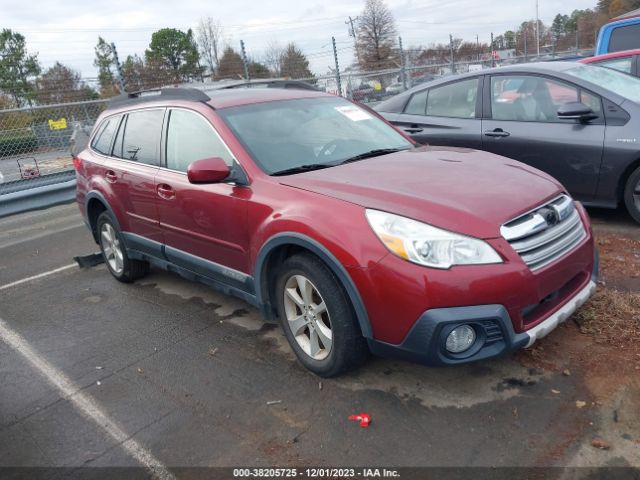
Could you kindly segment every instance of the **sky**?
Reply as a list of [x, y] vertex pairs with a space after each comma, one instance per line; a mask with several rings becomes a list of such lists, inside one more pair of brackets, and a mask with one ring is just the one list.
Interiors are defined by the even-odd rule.
[[[225, 1], [181, 0], [177, 1], [149, 0], [112, 0], [108, 2], [87, 0], [48, 1], [0, 0], [0, 28], [10, 28], [26, 36], [28, 51], [36, 54], [45, 69], [58, 61], [75, 69], [90, 83], [97, 74], [93, 61], [98, 35], [116, 44], [120, 59], [135, 53], [143, 55], [153, 32], [161, 28], [195, 29], [200, 18], [210, 16], [222, 23], [227, 43], [238, 50], [241, 38], [245, 43], [248, 55], [260, 61], [269, 42], [277, 42], [283, 46], [292, 40], [307, 54], [313, 73], [325, 74], [334, 64], [330, 38], [335, 35], [341, 68], [353, 62], [353, 40], [348, 36], [347, 18], [360, 15], [365, 0], [270, 0], [266, 1], [246, 0]], [[405, 47], [448, 41], [449, 35], [471, 41], [478, 35], [481, 42], [489, 43], [492, 30], [497, 35], [516, 27], [523, 21], [536, 18], [536, 0], [504, 0], [500, 2], [471, 0], [386, 0], [396, 20], [396, 27]], [[597, 0], [539, 0], [540, 19], [549, 25], [557, 13], [567, 14], [576, 9], [594, 8]]]

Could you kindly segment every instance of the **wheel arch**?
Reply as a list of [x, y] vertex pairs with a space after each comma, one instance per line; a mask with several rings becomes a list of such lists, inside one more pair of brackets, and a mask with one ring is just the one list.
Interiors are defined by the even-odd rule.
[[88, 223], [95, 242], [98, 243], [98, 237], [96, 228], [97, 224], [97, 219], [102, 212], [107, 211], [110, 213], [118, 229], [121, 231], [117, 218], [109, 204], [103, 195], [95, 190], [87, 194], [85, 198], [85, 210]]
[[619, 204], [624, 204], [624, 196], [626, 184], [629, 178], [640, 166], [640, 157], [638, 157], [627, 166], [623, 172], [619, 179], [617, 200]]
[[296, 253], [307, 251], [314, 255], [324, 262], [339, 280], [352, 304], [362, 333], [365, 338], [373, 339], [373, 335], [367, 312], [358, 290], [346, 269], [328, 249], [316, 240], [301, 234], [292, 232], [278, 234], [270, 238], [259, 251], [256, 262], [255, 273], [255, 288], [258, 304], [262, 306], [263, 314], [267, 320], [274, 320], [277, 315], [272, 301], [273, 297], [277, 267], [286, 258]]

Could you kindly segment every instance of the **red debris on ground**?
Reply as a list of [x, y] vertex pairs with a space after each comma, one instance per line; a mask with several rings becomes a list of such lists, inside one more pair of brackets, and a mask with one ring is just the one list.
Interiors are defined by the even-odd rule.
[[367, 413], [361, 413], [356, 415], [352, 415], [348, 417], [348, 420], [353, 421], [360, 421], [359, 425], [363, 428], [368, 427], [371, 422], [371, 416]]

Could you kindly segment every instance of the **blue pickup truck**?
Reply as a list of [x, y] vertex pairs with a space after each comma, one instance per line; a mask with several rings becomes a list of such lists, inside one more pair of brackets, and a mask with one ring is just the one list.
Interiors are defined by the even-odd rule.
[[628, 13], [622, 17], [618, 17], [609, 23], [604, 25], [600, 30], [598, 37], [595, 51], [595, 55], [602, 55], [619, 51], [636, 49], [640, 49], [640, 9]]

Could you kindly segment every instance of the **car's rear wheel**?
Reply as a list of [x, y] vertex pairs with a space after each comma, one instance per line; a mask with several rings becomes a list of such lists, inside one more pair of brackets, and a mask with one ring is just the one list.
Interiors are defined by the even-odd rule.
[[365, 339], [362, 336], [353, 307], [339, 281], [321, 260], [309, 254], [299, 254], [289, 258], [283, 263], [276, 285], [277, 304], [280, 321], [285, 334], [299, 361], [308, 369], [319, 376], [326, 377], [334, 376], [357, 367], [367, 358], [368, 351]]
[[640, 167], [638, 167], [629, 177], [627, 181], [624, 193], [624, 199], [626, 207], [631, 216], [640, 224]]
[[146, 275], [149, 270], [149, 266], [148, 262], [130, 259], [127, 254], [122, 236], [117, 227], [116, 223], [108, 212], [102, 212], [97, 220], [97, 225], [98, 239], [102, 255], [109, 271], [117, 280], [127, 283], [131, 282]]

